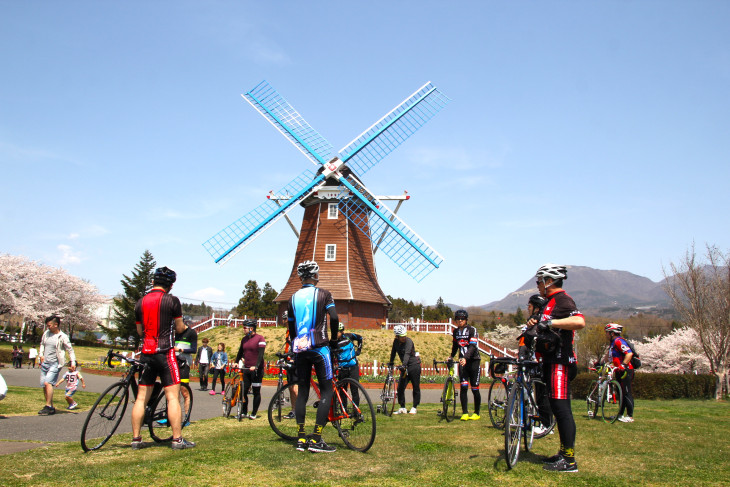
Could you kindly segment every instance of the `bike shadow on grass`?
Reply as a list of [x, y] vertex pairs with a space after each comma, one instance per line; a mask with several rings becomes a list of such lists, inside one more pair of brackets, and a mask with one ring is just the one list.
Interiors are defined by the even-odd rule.
[[[534, 453], [534, 451], [526, 452], [524, 450], [520, 452], [519, 457], [516, 465], [512, 469], [518, 468], [519, 463], [525, 463], [536, 464], [542, 466], [544, 461], [544, 456]], [[495, 458], [493, 465], [495, 470], [496, 470], [502, 467], [506, 468], [506, 456], [504, 448], [497, 451], [499, 456]]]

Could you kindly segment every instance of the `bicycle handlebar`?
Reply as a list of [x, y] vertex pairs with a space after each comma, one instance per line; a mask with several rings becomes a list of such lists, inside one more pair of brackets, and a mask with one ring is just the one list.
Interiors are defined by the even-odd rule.
[[107, 364], [109, 368], [114, 368], [111, 362], [113, 358], [117, 358], [130, 364], [135, 365], [142, 365], [140, 361], [136, 359], [132, 358], [125, 357], [125, 356], [118, 353], [115, 353], [113, 349], [109, 349], [107, 356]]

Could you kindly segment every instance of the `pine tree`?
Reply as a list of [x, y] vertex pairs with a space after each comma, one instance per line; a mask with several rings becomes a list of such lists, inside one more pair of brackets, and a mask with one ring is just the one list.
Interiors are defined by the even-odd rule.
[[137, 301], [143, 297], [151, 289], [153, 275], [156, 263], [151, 253], [145, 250], [140, 260], [135, 266], [130, 277], [125, 274], [120, 282], [123, 289], [123, 293], [114, 298], [113, 320], [114, 326], [103, 330], [112, 338], [120, 337], [126, 340], [129, 337], [133, 337], [135, 349], [139, 344], [140, 338], [136, 329], [134, 309]]
[[238, 316], [258, 317], [262, 307], [261, 295], [261, 291], [256, 281], [254, 280], [249, 280], [245, 286], [243, 293], [243, 296], [239, 301], [236, 311]]
[[274, 318], [277, 316], [278, 308], [278, 304], [273, 301], [278, 296], [278, 292], [268, 282], [263, 286], [261, 302], [262, 302], [259, 318]]

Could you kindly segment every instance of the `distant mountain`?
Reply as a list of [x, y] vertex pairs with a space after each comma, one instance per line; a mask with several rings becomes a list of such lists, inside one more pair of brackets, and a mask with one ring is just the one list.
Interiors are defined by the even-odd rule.
[[[608, 316], [625, 316], [641, 311], [655, 310], [659, 311], [671, 308], [670, 299], [662, 288], [663, 282], [656, 283], [649, 279], [626, 271], [612, 270], [601, 270], [583, 266], [568, 266], [568, 277], [564, 283], [564, 289], [576, 302], [580, 310], [585, 314]], [[530, 295], [537, 293], [534, 277], [531, 277], [524, 285], [501, 300], [480, 306], [484, 309], [514, 313], [518, 306], [525, 311], [527, 301]]]

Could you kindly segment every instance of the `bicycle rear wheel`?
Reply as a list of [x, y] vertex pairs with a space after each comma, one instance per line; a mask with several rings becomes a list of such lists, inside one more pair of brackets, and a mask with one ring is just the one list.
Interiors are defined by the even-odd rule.
[[495, 380], [490, 387], [488, 397], [488, 408], [490, 420], [495, 428], [502, 429], [504, 428], [504, 424], [505, 412], [507, 404], [507, 391], [504, 385], [500, 380]]
[[126, 410], [128, 399], [128, 391], [127, 387], [123, 382], [119, 382], [108, 387], [97, 399], [88, 413], [81, 432], [81, 447], [86, 452], [99, 449], [109, 440], [114, 433], [122, 419]]
[[448, 377], [445, 382], [441, 398], [442, 406], [441, 417], [445, 419], [449, 422], [453, 421], [455, 417], [456, 399], [454, 381], [453, 377]]
[[[294, 405], [291, 400], [292, 388], [297, 387], [297, 384], [284, 384], [273, 396], [268, 407], [268, 417], [269, 423], [272, 429], [277, 435], [286, 440], [296, 440], [298, 436], [298, 426], [295, 418], [288, 413], [294, 412], [295, 403]], [[305, 419], [305, 427], [307, 431], [311, 431], [314, 426], [316, 418], [316, 405], [319, 400], [317, 393], [313, 387], [310, 387], [306, 403], [307, 408]]]
[[522, 402], [520, 398], [520, 386], [517, 383], [510, 388], [505, 417], [505, 455], [508, 469], [511, 469], [516, 463], [519, 457], [520, 445], [522, 434]]
[[605, 392], [602, 394], [601, 407], [603, 420], [609, 423], [613, 423], [618, 419], [618, 415], [622, 402], [622, 392], [619, 383], [615, 380], [610, 380], [606, 386]]
[[230, 382], [226, 387], [224, 395], [222, 401], [222, 409], [224, 417], [229, 417], [232, 409], [232, 403], [235, 391], [235, 389], [232, 382]]
[[237, 412], [236, 416], [238, 421], [241, 422], [244, 416], [244, 411], [245, 409], [247, 414], [248, 404], [244, 402], [244, 397], [243, 384], [241, 381], [236, 389], [235, 389], [238, 394], [237, 405], [236, 403], [237, 408]]
[[599, 385], [598, 387], [598, 381], [594, 380], [589, 384], [589, 393], [586, 398], [587, 413], [588, 419], [596, 418], [600, 404], [600, 399], [598, 396]]
[[[149, 405], [149, 415], [147, 419], [148, 428], [151, 436], [155, 442], [168, 442], [172, 440], [173, 436], [172, 429], [168, 417], [168, 406], [167, 399], [164, 388], [163, 388], [157, 397], [152, 399], [153, 402]], [[187, 383], [181, 383], [178, 397], [181, 413], [181, 427], [184, 427], [185, 423], [189, 418], [192, 410], [192, 391]], [[190, 399], [189, 404], [189, 408], [186, 408], [184, 390], [189, 394]]]
[[[542, 431], [538, 433], [534, 431], [534, 439], [539, 439], [548, 435], [555, 428], [555, 417], [549, 409], [549, 403], [543, 406], [549, 410], [547, 411], [541, 411], [540, 408], [541, 400], [547, 401], [544, 395], [542, 398], [539, 394], [547, 394], [546, 384], [541, 379], [533, 379], [533, 383], [532, 394], [534, 403], [538, 408], [539, 417], [532, 421], [533, 423], [542, 427]], [[546, 424], [543, 420], [544, 416], [550, 417]]]
[[[344, 417], [333, 422], [341, 438], [350, 449], [362, 452], [366, 451], [373, 445], [376, 434], [376, 420], [375, 411], [369, 396], [360, 383], [353, 379], [347, 378], [336, 382], [337, 391], [334, 395], [333, 401], [342, 401], [335, 410], [339, 409]], [[355, 404], [352, 399], [352, 392], [356, 388], [359, 393], [359, 404]]]

